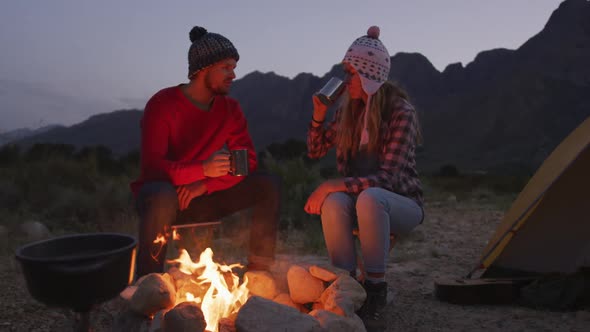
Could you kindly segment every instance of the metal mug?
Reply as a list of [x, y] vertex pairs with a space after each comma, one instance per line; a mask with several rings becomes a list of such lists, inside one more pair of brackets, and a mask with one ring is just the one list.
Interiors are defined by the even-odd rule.
[[345, 86], [344, 82], [340, 79], [336, 77], [332, 77], [316, 94], [322, 103], [328, 106], [332, 105], [340, 96], [344, 90]]
[[249, 173], [249, 168], [248, 149], [235, 149], [230, 151], [230, 169], [229, 174], [236, 176], [247, 176]]

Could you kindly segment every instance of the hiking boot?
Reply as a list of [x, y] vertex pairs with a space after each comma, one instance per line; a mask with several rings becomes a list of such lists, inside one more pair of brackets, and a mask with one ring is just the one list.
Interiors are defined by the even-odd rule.
[[374, 283], [369, 281], [365, 281], [363, 286], [367, 294], [367, 297], [363, 305], [357, 313], [362, 320], [368, 332], [381, 332], [385, 330], [387, 322], [383, 315], [383, 311], [388, 302], [388, 288], [386, 282], [382, 282]]

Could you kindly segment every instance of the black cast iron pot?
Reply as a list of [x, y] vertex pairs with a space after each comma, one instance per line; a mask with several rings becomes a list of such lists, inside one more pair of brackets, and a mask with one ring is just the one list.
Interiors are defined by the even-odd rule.
[[37, 242], [22, 246], [16, 250], [16, 257], [21, 265], [28, 289], [33, 298], [49, 306], [70, 308], [79, 313], [88, 313], [93, 305], [114, 298], [132, 282], [134, 275], [135, 256], [137, 241], [134, 237], [128, 235], [112, 233], [91, 233], [65, 236]]

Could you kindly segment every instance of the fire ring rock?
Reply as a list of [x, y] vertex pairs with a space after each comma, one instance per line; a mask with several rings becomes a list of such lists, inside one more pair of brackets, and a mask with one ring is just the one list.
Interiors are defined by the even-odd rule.
[[275, 280], [269, 272], [265, 271], [249, 271], [245, 273], [248, 281], [247, 287], [249, 291], [252, 295], [260, 296], [264, 298], [272, 300], [279, 294]]
[[207, 325], [203, 313], [196, 303], [192, 302], [184, 302], [179, 304], [165, 314], [163, 321], [163, 327], [164, 331], [187, 332], [204, 332]]
[[130, 308], [136, 312], [150, 317], [157, 313], [159, 310], [172, 308], [174, 306], [176, 297], [176, 291], [170, 276], [166, 274], [162, 275], [155, 273], [153, 273], [148, 275], [138, 284], [137, 289], [130, 299]]
[[237, 316], [236, 323], [236, 330], [243, 332], [266, 332], [287, 331], [310, 332], [321, 332], [325, 331], [316, 319], [308, 314], [304, 314], [293, 308], [288, 306], [276, 303], [271, 300], [256, 296], [252, 296], [248, 300], [241, 308]]
[[292, 265], [287, 272], [287, 276], [289, 291], [291, 298], [295, 303], [302, 304], [316, 302], [320, 297], [325, 288], [323, 281], [314, 277], [304, 268], [297, 265]]

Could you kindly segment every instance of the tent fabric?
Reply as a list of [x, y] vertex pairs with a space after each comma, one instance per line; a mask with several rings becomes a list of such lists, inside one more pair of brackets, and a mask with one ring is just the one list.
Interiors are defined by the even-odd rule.
[[479, 269], [484, 269], [492, 267], [539, 273], [572, 273], [582, 266], [590, 266], [590, 187], [590, 118], [588, 118], [565, 138], [543, 163], [515, 200], [488, 243], [476, 267], [470, 272], [469, 276]]

